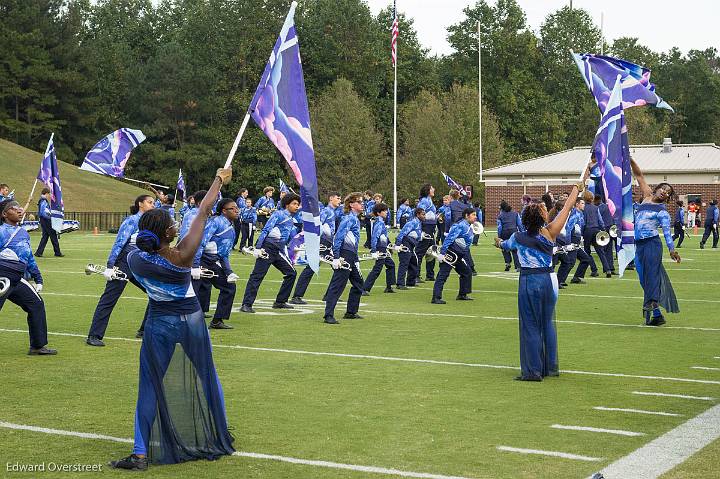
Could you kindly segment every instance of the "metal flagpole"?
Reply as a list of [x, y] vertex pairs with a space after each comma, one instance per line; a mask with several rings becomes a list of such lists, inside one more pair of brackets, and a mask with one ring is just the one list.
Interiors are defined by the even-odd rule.
[[601, 12], [601, 21], [600, 19], [601, 39], [600, 37], [601, 46], [600, 44], [601, 55], [604, 55], [604, 12]]
[[[397, 201], [397, 65], [398, 61], [397, 50], [397, 40], [395, 46], [394, 77], [394, 101], [393, 124], [393, 223], [396, 228], [397, 226], [397, 210], [398, 206]], [[397, 13], [395, 13], [395, 17], [394, 21], [397, 21]]]
[[480, 29], [481, 25], [478, 21], [478, 60], [479, 64], [478, 75], [478, 85], [479, 129], [479, 181], [482, 182], [483, 180], [483, 169], [482, 146], [482, 106], [481, 73], [481, 33]]
[[[167, 186], [151, 183], [146, 181], [140, 180], [124, 177], [115, 177], [121, 180], [123, 180], [135, 182], [148, 185], [155, 186], [161, 188], [169, 189], [169, 186]], [[111, 176], [109, 175], [103, 175], [106, 176]]]
[[236, 152], [242, 137], [249, 121], [250, 117], [250, 112], [248, 111], [245, 116], [230, 152], [225, 163], [224, 168], [228, 168], [232, 165], [232, 160]]

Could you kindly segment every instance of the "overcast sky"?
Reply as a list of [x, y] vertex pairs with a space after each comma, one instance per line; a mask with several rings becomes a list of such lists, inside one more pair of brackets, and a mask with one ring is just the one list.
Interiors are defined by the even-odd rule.
[[[720, 0], [658, 0], [641, 2], [629, 0], [573, 0], [573, 6], [588, 10], [599, 27], [601, 12], [604, 12], [605, 39], [609, 42], [618, 37], [627, 36], [639, 37], [641, 43], [658, 52], [664, 52], [677, 45], [684, 53], [691, 49], [720, 48]], [[446, 28], [462, 20], [464, 16], [462, 11], [466, 6], [475, 4], [475, 0], [397, 0], [397, 10], [413, 18], [420, 42], [434, 54], [450, 54], [451, 49], [446, 39]], [[569, 0], [518, 0], [526, 14], [528, 23], [533, 30], [537, 32], [545, 17], [563, 6], [569, 4]], [[375, 15], [383, 8], [391, 4], [391, 0], [366, 0]]]

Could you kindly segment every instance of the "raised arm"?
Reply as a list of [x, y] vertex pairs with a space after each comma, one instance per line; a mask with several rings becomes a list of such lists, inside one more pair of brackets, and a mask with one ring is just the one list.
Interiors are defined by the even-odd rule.
[[574, 206], [579, 193], [584, 187], [584, 181], [578, 185], [574, 186], [562, 209], [555, 218], [545, 229], [548, 239], [554, 242], [558, 235], [563, 231], [570, 212]]
[[652, 191], [647, 183], [641, 170], [633, 158], [630, 159], [632, 172], [638, 182], [643, 198], [647, 197], [652, 196]]
[[207, 219], [212, 209], [220, 189], [223, 184], [228, 184], [232, 176], [232, 167], [225, 169], [218, 169], [215, 177], [207, 193], [198, 208], [198, 213], [194, 221], [192, 221], [190, 228], [187, 234], [180, 243], [175, 247], [178, 252], [180, 264], [177, 266], [191, 267], [194, 256], [202, 239]]

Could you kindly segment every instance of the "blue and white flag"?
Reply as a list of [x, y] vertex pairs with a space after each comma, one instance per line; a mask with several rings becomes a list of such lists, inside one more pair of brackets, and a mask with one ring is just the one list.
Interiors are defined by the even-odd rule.
[[64, 205], [62, 195], [58, 165], [53, 140], [54, 133], [52, 134], [46, 149], [37, 178], [40, 181], [50, 190], [51, 199], [50, 204], [51, 223], [53, 229], [59, 233], [62, 231], [64, 216]]
[[308, 263], [315, 272], [319, 271], [320, 216], [316, 169], [311, 132], [308, 106], [298, 42], [294, 21], [294, 15], [297, 2], [293, 2], [272, 52], [250, 106], [249, 111], [253, 119], [284, 157], [294, 174], [296, 181], [300, 185], [304, 238]]
[[176, 186], [176, 191], [180, 191], [182, 192], [183, 200], [185, 199], [186, 195], [186, 188], [181, 168], [179, 171], [179, 175]]
[[124, 169], [133, 149], [146, 139], [145, 135], [139, 130], [135, 130], [127, 128], [122, 128], [111, 133], [102, 139], [88, 152], [84, 161], [80, 169], [99, 174], [102, 174], [120, 178], [124, 177]]
[[448, 186], [452, 189], [455, 189], [459, 191], [461, 195], [465, 196], [467, 193], [462, 185], [461, 185], [454, 180], [443, 172], [441, 170], [441, 173], [446, 181]]
[[281, 178], [279, 181], [280, 193], [290, 193], [291, 190], [288, 187]]

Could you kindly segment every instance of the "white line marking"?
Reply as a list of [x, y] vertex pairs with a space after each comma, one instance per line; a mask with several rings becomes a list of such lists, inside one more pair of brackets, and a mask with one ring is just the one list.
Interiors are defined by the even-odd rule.
[[694, 366], [690, 368], [692, 369], [699, 370], [716, 371], [720, 371], [720, 368], [714, 367], [706, 367], [698, 366]]
[[644, 436], [645, 433], [611, 429], [607, 429], [591, 427], [579, 426], [562, 425], [554, 424], [549, 427], [556, 429], [568, 430], [581, 431], [603, 433], [611, 434], [634, 437], [639, 436]]
[[662, 393], [652, 392], [647, 392], [633, 391], [632, 394], [646, 396], [669, 397], [674, 398], [689, 399], [696, 400], [713, 401], [716, 399], [712, 397], [696, 396], [673, 394]]
[[602, 460], [602, 458], [598, 458], [579, 455], [561, 452], [530, 449], [518, 448], [506, 446], [498, 446], [497, 449], [502, 451], [519, 453], [524, 454], [529, 454], [549, 456], [583, 461], [594, 462]]
[[717, 405], [682, 424], [622, 458], [605, 467], [601, 472], [606, 479], [655, 479], [685, 461], [691, 456], [720, 437], [720, 405]]
[[720, 359], [720, 356], [714, 356], [714, 359]]
[[[325, 461], [302, 459], [277, 455], [249, 452], [236, 451], [231, 455], [239, 457], [245, 457], [257, 459], [265, 459], [296, 464], [337, 469], [350, 470], [363, 472], [398, 476], [425, 479], [469, 479], [459, 476], [451, 476], [428, 473], [416, 472], [381, 467], [347, 464]], [[46, 428], [5, 422], [0, 422], [0, 427], [18, 430], [23, 430], [48, 434], [79, 437], [86, 439], [103, 440], [124, 443], [135, 443], [132, 439], [95, 434]]]
[[595, 410], [617, 412], [624, 412], [641, 414], [665, 416], [678, 417], [682, 416], [681, 414], [671, 413], [659, 411], [651, 411], [635, 409], [627, 408], [614, 408], [599, 406], [593, 407], [594, 411]]

